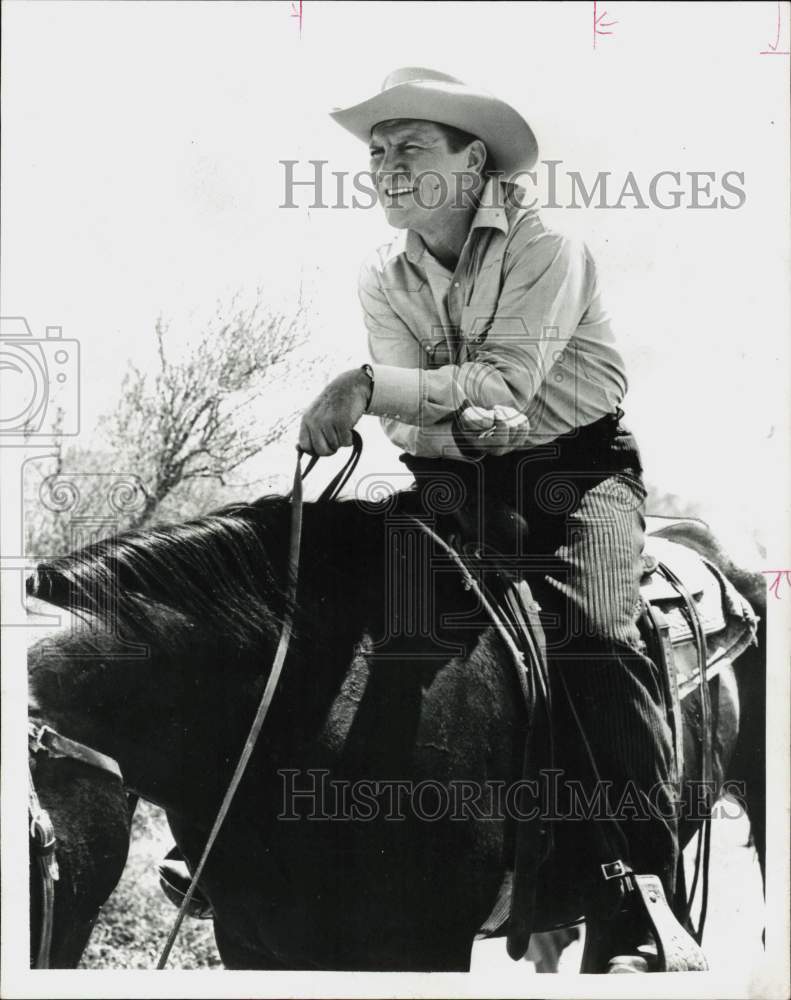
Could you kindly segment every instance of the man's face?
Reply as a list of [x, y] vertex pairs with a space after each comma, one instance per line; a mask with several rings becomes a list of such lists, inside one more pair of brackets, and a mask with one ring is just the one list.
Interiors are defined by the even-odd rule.
[[476, 177], [470, 172], [468, 147], [452, 153], [442, 126], [426, 121], [400, 119], [381, 123], [372, 130], [370, 145], [370, 166], [378, 196], [390, 224], [396, 228], [410, 228], [419, 232], [427, 228], [436, 231], [451, 212], [469, 200], [462, 192], [469, 190]]

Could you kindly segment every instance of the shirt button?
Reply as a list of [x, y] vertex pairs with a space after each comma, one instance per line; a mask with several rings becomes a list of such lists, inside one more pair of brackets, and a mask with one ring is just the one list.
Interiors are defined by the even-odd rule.
[[460, 286], [460, 282], [457, 281], [453, 283], [455, 288], [459, 288]]

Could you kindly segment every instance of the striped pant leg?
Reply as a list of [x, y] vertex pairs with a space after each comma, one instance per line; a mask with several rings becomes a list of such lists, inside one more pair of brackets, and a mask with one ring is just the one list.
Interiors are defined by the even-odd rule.
[[[672, 735], [666, 720], [661, 680], [655, 665], [643, 654], [636, 624], [644, 533], [643, 488], [629, 477], [613, 476], [584, 493], [574, 508], [563, 517], [563, 529], [552, 543], [550, 571], [531, 581], [531, 587], [544, 612], [555, 617], [546, 624], [548, 656], [559, 736], [559, 765], [568, 773], [593, 779], [578, 726], [584, 730], [602, 780], [612, 782], [607, 796], [627, 845], [628, 861], [637, 872], [658, 874], [672, 899], [678, 850], [677, 824], [674, 814]], [[567, 702], [573, 702], [576, 720]]]

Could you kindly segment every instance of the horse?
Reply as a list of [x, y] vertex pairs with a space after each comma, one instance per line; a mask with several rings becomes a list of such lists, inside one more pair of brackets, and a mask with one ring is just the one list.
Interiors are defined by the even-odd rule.
[[[520, 777], [526, 717], [513, 668], [499, 634], [455, 572], [404, 571], [416, 542], [391, 515], [390, 503], [306, 502], [297, 601], [289, 658], [251, 762], [200, 881], [211, 904], [218, 950], [225, 966], [232, 969], [468, 971], [472, 942], [491, 910], [512, 860], [512, 824], [501, 813], [484, 814], [466, 798], [470, 788], [508, 786]], [[129, 816], [126, 791], [163, 807], [179, 849], [195, 867], [267, 680], [288, 600], [289, 502], [272, 496], [250, 504], [237, 504], [187, 522], [129, 531], [39, 565], [27, 584], [28, 595], [62, 610], [64, 627], [29, 647], [29, 689], [36, 716], [59, 732], [117, 760], [125, 778], [113, 801], [91, 803], [117, 849], [85, 855], [94, 906], [119, 877]], [[762, 867], [764, 846], [764, 624], [757, 641], [712, 684], [715, 772], [718, 783], [742, 789]], [[544, 865], [539, 873], [537, 929], [547, 929], [584, 918], [579, 887], [584, 876], [566, 856], [561, 866]], [[685, 540], [716, 563], [765, 619], [763, 580], [734, 568], [710, 534], [702, 530]], [[696, 693], [684, 701], [686, 781], [699, 775], [700, 704]], [[61, 772], [47, 800], [58, 835], [69, 811], [75, 776]], [[80, 947], [78, 941], [58, 954], [71, 963]], [[585, 841], [575, 854], [584, 868]], [[454, 792], [451, 811], [438, 808]]]

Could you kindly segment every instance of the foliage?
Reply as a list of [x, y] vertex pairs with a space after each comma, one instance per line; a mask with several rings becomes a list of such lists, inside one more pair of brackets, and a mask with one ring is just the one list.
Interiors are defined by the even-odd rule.
[[42, 556], [59, 554], [112, 532], [161, 520], [191, 517], [235, 497], [233, 476], [265, 448], [281, 438], [296, 417], [293, 392], [286, 400], [281, 388], [290, 385], [298, 372], [302, 385], [317, 363], [300, 350], [307, 344], [304, 315], [279, 313], [266, 306], [259, 289], [251, 305], [244, 305], [237, 296], [225, 306], [219, 305], [200, 334], [182, 351], [177, 350], [168, 320], [158, 317], [154, 330], [157, 360], [155, 371], [144, 371], [130, 363], [122, 385], [117, 408], [101, 420], [95, 448], [64, 446], [60, 413], [52, 427], [54, 457], [43, 463], [31, 463], [25, 479], [26, 547], [29, 553]]

